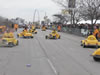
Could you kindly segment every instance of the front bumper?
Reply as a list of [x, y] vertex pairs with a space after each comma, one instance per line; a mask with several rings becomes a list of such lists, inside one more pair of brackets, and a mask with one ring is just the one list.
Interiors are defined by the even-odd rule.
[[49, 39], [56, 39], [56, 36], [49, 36]]
[[92, 55], [93, 57], [98, 58], [100, 59], [100, 55]]
[[10, 43], [14, 44], [11, 42], [7, 43], [9, 42], [2, 42], [2, 45], [0, 45], [4, 47], [8, 47], [12, 46], [11, 47], [15, 45], [10, 45]]
[[33, 38], [33, 36], [23, 36], [23, 38]]
[[98, 45], [89, 44], [85, 46], [93, 47], [100, 46]]

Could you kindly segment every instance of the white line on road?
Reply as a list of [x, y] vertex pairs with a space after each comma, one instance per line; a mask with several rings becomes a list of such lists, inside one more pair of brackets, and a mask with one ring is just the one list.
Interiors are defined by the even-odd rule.
[[47, 60], [55, 74], [56, 75], [58, 75], [58, 73], [56, 69], [50, 60], [47, 58]]

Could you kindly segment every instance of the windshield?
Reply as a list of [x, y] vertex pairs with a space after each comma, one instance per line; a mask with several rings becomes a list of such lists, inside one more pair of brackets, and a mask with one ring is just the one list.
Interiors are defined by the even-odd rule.
[[94, 37], [90, 37], [87, 39], [92, 40], [96, 40], [96, 38]]

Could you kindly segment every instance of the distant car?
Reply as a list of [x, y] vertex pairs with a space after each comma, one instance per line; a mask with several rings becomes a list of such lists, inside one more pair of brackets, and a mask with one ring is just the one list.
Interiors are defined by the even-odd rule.
[[54, 32], [50, 33], [50, 34], [45, 36], [46, 39], [60, 39], [61, 37], [57, 32]]
[[20, 32], [22, 33], [17, 34], [18, 39], [19, 37], [26, 38], [33, 38], [33, 34], [28, 32], [24, 33], [25, 32]]
[[3, 37], [2, 40], [2, 46], [7, 46], [11, 47], [19, 45], [19, 41], [15, 38], [7, 37]]
[[86, 39], [81, 41], [81, 46], [83, 46], [83, 48], [90, 46], [94, 46], [98, 48], [99, 46], [100, 48], [100, 43], [96, 38], [94, 35], [90, 35], [90, 37], [89, 35], [87, 39], [86, 37]]
[[94, 60], [96, 61], [100, 61], [100, 48], [98, 49], [95, 51], [94, 51], [92, 55]]

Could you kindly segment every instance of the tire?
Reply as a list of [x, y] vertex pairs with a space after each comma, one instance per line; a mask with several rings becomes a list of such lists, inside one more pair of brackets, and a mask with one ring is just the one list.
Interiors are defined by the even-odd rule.
[[100, 61], [100, 59], [95, 57], [92, 58], [96, 61]]
[[59, 36], [59, 39], [61, 39], [61, 36]]
[[34, 33], [37, 34], [37, 32]]
[[30, 37], [33, 38], [33, 36]]
[[82, 42], [80, 46], [83, 46]]
[[24, 36], [22, 37], [26, 39], [28, 37]]
[[79, 46], [83, 46], [83, 45], [81, 40], [81, 45]]
[[48, 36], [45, 36], [45, 39], [48, 39]]
[[83, 44], [83, 48], [86, 48], [86, 46], [87, 45]]
[[9, 48], [10, 47], [13, 47], [15, 45], [12, 43], [8, 43]]

